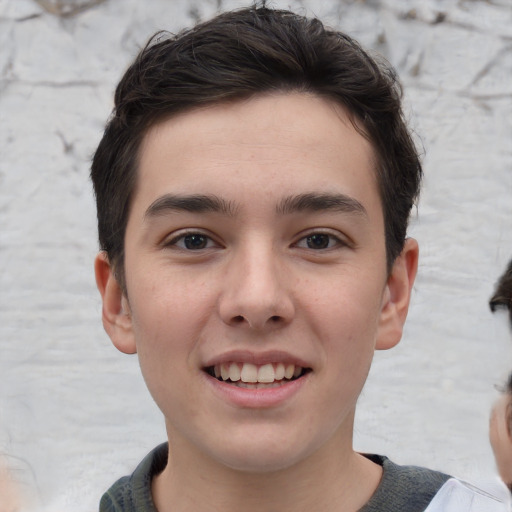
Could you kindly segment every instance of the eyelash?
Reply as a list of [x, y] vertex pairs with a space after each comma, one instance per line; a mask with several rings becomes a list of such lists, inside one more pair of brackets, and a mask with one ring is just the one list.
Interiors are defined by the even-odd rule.
[[[196, 252], [218, 246], [211, 236], [199, 231], [190, 231], [181, 233], [171, 239], [163, 244], [167, 247], [176, 247], [182, 250]], [[331, 233], [323, 231], [309, 233], [301, 238], [293, 245], [301, 249], [317, 251], [331, 250], [337, 247], [347, 246], [348, 244], [335, 235]], [[203, 241], [205, 243], [204, 247], [200, 245], [195, 247], [187, 246], [187, 238], [191, 244]], [[314, 244], [320, 242], [317, 247], [313, 247], [309, 244]], [[327, 242], [327, 246], [323, 246], [323, 242]]]
[[[301, 237], [294, 245], [299, 248], [312, 250], [317, 251], [331, 250], [335, 248], [340, 247], [347, 246], [348, 244], [337, 236], [331, 233], [324, 231], [318, 231], [309, 233], [305, 236]], [[318, 241], [323, 241], [327, 238], [328, 247], [316, 247], [316, 248], [309, 246], [309, 243], [315, 243], [315, 237], [317, 237], [321, 240]], [[301, 247], [301, 243], [305, 243], [307, 245]]]
[[[186, 232], [182, 232], [163, 244], [167, 247], [176, 247], [181, 250], [190, 251], [194, 252], [212, 248], [212, 246], [218, 246], [218, 244], [214, 241], [212, 237], [206, 234], [199, 231], [190, 231]], [[186, 239], [194, 237], [200, 238], [206, 241], [207, 246], [203, 247], [198, 247], [192, 248], [186, 246]], [[181, 241], [184, 245], [179, 245]]]

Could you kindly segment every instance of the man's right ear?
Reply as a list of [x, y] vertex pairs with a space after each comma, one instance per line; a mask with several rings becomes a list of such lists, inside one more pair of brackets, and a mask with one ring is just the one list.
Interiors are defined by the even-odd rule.
[[132, 325], [132, 319], [128, 301], [118, 281], [115, 276], [114, 271], [108, 259], [106, 252], [102, 251], [95, 257], [95, 274], [97, 287], [101, 295], [103, 304], [102, 311], [102, 319], [104, 328], [115, 347], [123, 353], [132, 354], [136, 353], [136, 347]]

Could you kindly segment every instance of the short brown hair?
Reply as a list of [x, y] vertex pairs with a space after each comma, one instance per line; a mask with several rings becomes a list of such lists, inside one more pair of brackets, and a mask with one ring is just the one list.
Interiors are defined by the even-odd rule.
[[142, 140], [149, 128], [164, 119], [199, 106], [245, 98], [271, 91], [288, 91], [309, 92], [332, 100], [344, 106], [353, 118], [354, 125], [372, 144], [376, 158], [376, 173], [385, 222], [386, 251], [388, 271], [403, 247], [410, 211], [418, 195], [422, 170], [417, 151], [404, 121], [401, 106], [402, 90], [395, 72], [389, 65], [371, 58], [352, 38], [340, 32], [328, 29], [317, 19], [306, 18], [287, 11], [254, 6], [221, 14], [211, 20], [173, 36], [158, 32], [140, 53], [121, 79], [115, 94], [115, 107], [93, 159], [91, 174], [96, 196], [100, 247], [106, 252], [119, 280], [123, 286], [124, 238], [132, 196], [136, 183], [138, 152]]

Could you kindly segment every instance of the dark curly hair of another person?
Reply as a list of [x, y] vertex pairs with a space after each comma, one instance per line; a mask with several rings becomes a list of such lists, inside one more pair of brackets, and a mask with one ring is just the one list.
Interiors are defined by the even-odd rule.
[[512, 328], [512, 261], [511, 259], [506, 270], [497, 283], [495, 291], [489, 302], [490, 308], [493, 312], [499, 309], [508, 309], [509, 313], [510, 324]]

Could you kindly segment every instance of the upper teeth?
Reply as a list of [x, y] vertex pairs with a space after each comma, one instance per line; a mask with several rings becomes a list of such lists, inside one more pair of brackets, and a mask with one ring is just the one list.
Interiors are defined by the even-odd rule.
[[258, 366], [251, 363], [233, 363], [225, 363], [214, 366], [214, 373], [216, 377], [225, 381], [230, 380], [234, 382], [241, 381], [247, 383], [270, 383], [281, 380], [284, 378], [289, 379], [293, 377], [298, 377], [302, 371], [302, 367], [289, 364], [278, 363], [274, 364], [270, 363]]

